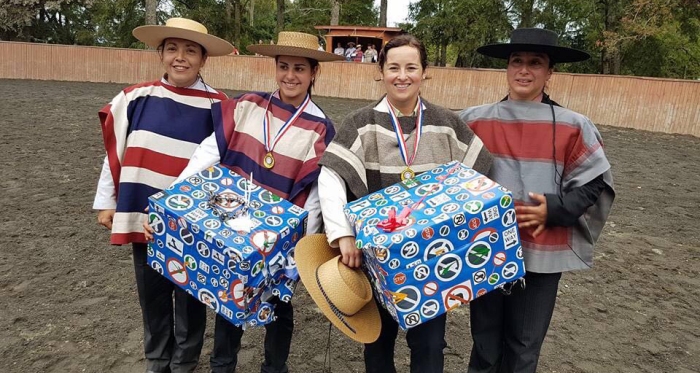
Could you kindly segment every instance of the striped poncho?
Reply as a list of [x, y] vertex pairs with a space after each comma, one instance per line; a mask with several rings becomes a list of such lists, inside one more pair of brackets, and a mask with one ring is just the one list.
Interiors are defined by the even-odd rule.
[[117, 245], [135, 242], [146, 243], [143, 233], [144, 212], [148, 204], [147, 197], [169, 186], [187, 165], [189, 159], [201, 141], [213, 132], [211, 104], [227, 97], [207, 86], [205, 91], [196, 89], [180, 88], [164, 84], [161, 80], [136, 85], [126, 88], [99, 112], [105, 147], [116, 194], [116, 212], [113, 219], [111, 243]]
[[[532, 237], [530, 229], [520, 231], [526, 267], [529, 272], [550, 273], [589, 268], [593, 263], [593, 249], [608, 216], [614, 197], [613, 183], [609, 163], [605, 155], [601, 136], [593, 123], [586, 117], [565, 108], [554, 106], [556, 122], [556, 140], [551, 106], [543, 103], [506, 100], [501, 102], [466, 109], [459, 114], [481, 139], [494, 156], [495, 160], [489, 176], [495, 181], [512, 191], [516, 204], [532, 204], [527, 193], [550, 194], [560, 194], [559, 180], [563, 194], [572, 188], [579, 187], [602, 175], [607, 186], [596, 202], [578, 220], [577, 224], [571, 227], [548, 227], [537, 237]], [[552, 155], [556, 148], [556, 169]]]
[[[348, 187], [348, 191], [355, 199], [401, 181], [401, 173], [406, 167], [399, 150], [399, 144], [390, 117], [385, 98], [378, 102], [356, 111], [348, 115], [338, 130], [338, 134], [326, 151], [321, 164], [332, 169], [343, 179]], [[450, 161], [456, 160], [484, 174], [489, 170], [492, 159], [489, 153], [480, 140], [453, 112], [422, 100], [424, 112], [422, 136], [414, 162], [410, 168], [417, 173], [425, 172]], [[415, 142], [416, 134], [415, 116], [398, 118], [404, 134], [407, 148], [412, 150]]]
[[267, 152], [263, 136], [263, 120], [269, 100], [270, 131], [272, 138], [296, 110], [294, 106], [283, 102], [277, 97], [270, 98], [270, 93], [248, 93], [212, 106], [212, 112], [216, 137], [221, 163], [240, 175], [247, 177], [252, 173], [257, 184], [299, 206], [304, 206], [313, 182], [317, 180], [320, 170], [318, 161], [335, 134], [335, 130], [331, 120], [326, 117], [322, 110], [311, 101], [280, 139], [272, 151], [275, 161], [273, 169], [263, 167], [263, 159]]

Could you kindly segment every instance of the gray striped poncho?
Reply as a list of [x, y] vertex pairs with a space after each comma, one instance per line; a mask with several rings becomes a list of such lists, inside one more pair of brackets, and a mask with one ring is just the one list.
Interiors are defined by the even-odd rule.
[[[336, 136], [326, 150], [320, 164], [330, 168], [339, 174], [345, 182], [352, 200], [363, 196], [401, 181], [400, 175], [406, 166], [401, 156], [395, 130], [392, 125], [385, 98], [379, 101], [349, 114], [337, 129]], [[418, 174], [432, 169], [450, 161], [457, 160], [481, 173], [487, 173], [492, 163], [492, 157], [481, 141], [456, 114], [446, 109], [422, 100], [424, 109], [423, 118], [423, 131], [417, 154], [411, 169]], [[416, 138], [415, 127], [415, 116], [398, 117], [405, 136], [407, 150], [411, 153]]]
[[[585, 212], [572, 227], [549, 227], [536, 238], [532, 237], [532, 230], [521, 230], [520, 235], [524, 253], [525, 264], [528, 271], [543, 273], [551, 273], [590, 268], [593, 264], [593, 249], [607, 218], [614, 198], [613, 181], [609, 163], [605, 155], [601, 137], [596, 127], [587, 117], [562, 107], [554, 106], [556, 122], [556, 145], [553, 150], [554, 128], [551, 107], [543, 103], [506, 100], [501, 102], [464, 109], [460, 115], [481, 139], [494, 156], [494, 163], [488, 176], [495, 181], [512, 191], [516, 204], [532, 204], [527, 193], [560, 194], [558, 183], [561, 175], [561, 189], [564, 194], [572, 188], [582, 186], [602, 174], [607, 186], [596, 203]], [[556, 148], [556, 171], [553, 160]]]

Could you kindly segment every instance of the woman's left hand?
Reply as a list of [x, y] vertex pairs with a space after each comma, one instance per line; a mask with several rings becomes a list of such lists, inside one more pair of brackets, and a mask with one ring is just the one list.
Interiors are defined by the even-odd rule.
[[522, 229], [535, 229], [531, 236], [536, 237], [545, 230], [547, 218], [547, 203], [546, 198], [543, 194], [529, 193], [529, 198], [537, 203], [535, 205], [525, 206], [516, 206], [515, 208], [518, 222], [518, 227]]
[[147, 241], [149, 242], [153, 242], [154, 238], [153, 236], [155, 232], [153, 228], [150, 225], [148, 219], [148, 215], [146, 215], [142, 224], [144, 231], [144, 235]]

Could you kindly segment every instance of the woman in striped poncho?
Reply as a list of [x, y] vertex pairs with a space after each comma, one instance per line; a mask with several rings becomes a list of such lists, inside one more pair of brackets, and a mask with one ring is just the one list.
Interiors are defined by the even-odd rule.
[[[333, 123], [312, 100], [311, 92], [319, 70], [319, 62], [341, 60], [341, 56], [318, 50], [317, 36], [296, 32], [280, 32], [277, 44], [260, 44], [248, 46], [248, 51], [275, 58], [275, 78], [278, 88], [275, 92], [250, 92], [214, 105], [212, 109], [214, 133], [202, 142], [178, 180], [182, 180], [219, 162], [243, 177], [253, 176], [254, 183], [299, 206], [308, 210], [307, 233], [320, 232], [322, 222], [316, 184], [320, 169], [318, 162], [335, 133]], [[274, 297], [268, 301], [275, 306], [276, 320], [267, 325], [264, 346], [265, 353], [261, 371], [268, 373], [286, 372], [294, 325], [292, 304]], [[217, 314], [214, 345], [210, 361], [212, 373], [231, 373], [235, 371], [244, 330]]]
[[[346, 203], [443, 164], [455, 160], [459, 161], [481, 173], [487, 173], [491, 165], [491, 155], [482, 145], [481, 141], [453, 112], [428, 102], [420, 96], [420, 85], [426, 77], [427, 54], [421, 42], [413, 36], [403, 35], [389, 41], [379, 53], [378, 62], [386, 95], [376, 102], [348, 115], [338, 129], [337, 134], [320, 162], [323, 166], [319, 180], [319, 193], [327, 237], [331, 246], [340, 248], [343, 263], [351, 267], [361, 266], [361, 251], [357, 249], [353, 230], [342, 210]], [[444, 338], [446, 315], [443, 315], [410, 329], [406, 336], [411, 352], [411, 372], [442, 372], [444, 363], [443, 349], [446, 345]], [[364, 355], [366, 372], [395, 372], [394, 349], [398, 326], [387, 310], [379, 306], [382, 328], [378, 341], [365, 345]]]
[[190, 372], [195, 369], [200, 355], [205, 327], [206, 307], [147, 265], [147, 244], [142, 225], [149, 196], [169, 186], [185, 167], [198, 144], [212, 133], [211, 105], [226, 98], [223, 94], [206, 85], [199, 73], [208, 57], [228, 55], [233, 48], [228, 42], [208, 34], [205, 26], [188, 19], [174, 18], [167, 21], [166, 26], [143, 26], [134, 30], [134, 35], [146, 44], [157, 49], [165, 73], [160, 80], [138, 84], [125, 89], [99, 112], [106, 153], [93, 207], [98, 211], [98, 222], [111, 230], [111, 243], [117, 245], [132, 244], [137, 286], [144, 324], [144, 344], [147, 372]]
[[581, 61], [590, 58], [587, 53], [557, 45], [557, 35], [551, 31], [540, 29], [518, 29], [513, 31], [510, 43], [483, 46], [476, 51], [487, 56], [509, 60], [506, 74], [509, 90], [509, 95], [500, 102], [466, 109], [459, 114], [483, 141], [495, 158], [489, 177], [513, 192], [526, 270], [525, 286], [513, 286], [509, 295], [494, 290], [470, 303], [471, 330], [474, 342], [469, 365], [469, 373], [494, 372], [535, 372], [541, 347], [553, 314], [561, 272], [591, 268], [593, 259], [593, 249], [607, 218], [614, 196], [610, 165], [605, 155], [600, 134], [593, 123], [584, 116], [560, 106], [544, 93], [545, 86], [552, 74], [554, 63]]

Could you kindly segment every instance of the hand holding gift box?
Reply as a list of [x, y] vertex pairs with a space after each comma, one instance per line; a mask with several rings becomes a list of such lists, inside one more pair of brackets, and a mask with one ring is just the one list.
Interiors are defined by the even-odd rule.
[[224, 167], [213, 166], [149, 197], [149, 221], [154, 238], [148, 249], [148, 263], [157, 271], [236, 325], [264, 325], [274, 320], [273, 306], [265, 301], [274, 295], [286, 302], [290, 300], [298, 279], [293, 255], [295, 244], [304, 234], [307, 216], [306, 211], [245, 179]]
[[404, 330], [436, 317], [490, 291], [521, 278], [525, 273], [512, 197], [506, 189], [484, 176], [458, 162], [451, 162], [411, 179], [406, 180], [348, 204], [345, 210], [347, 217], [354, 226], [357, 246], [362, 248], [366, 268], [370, 275], [377, 297]]

